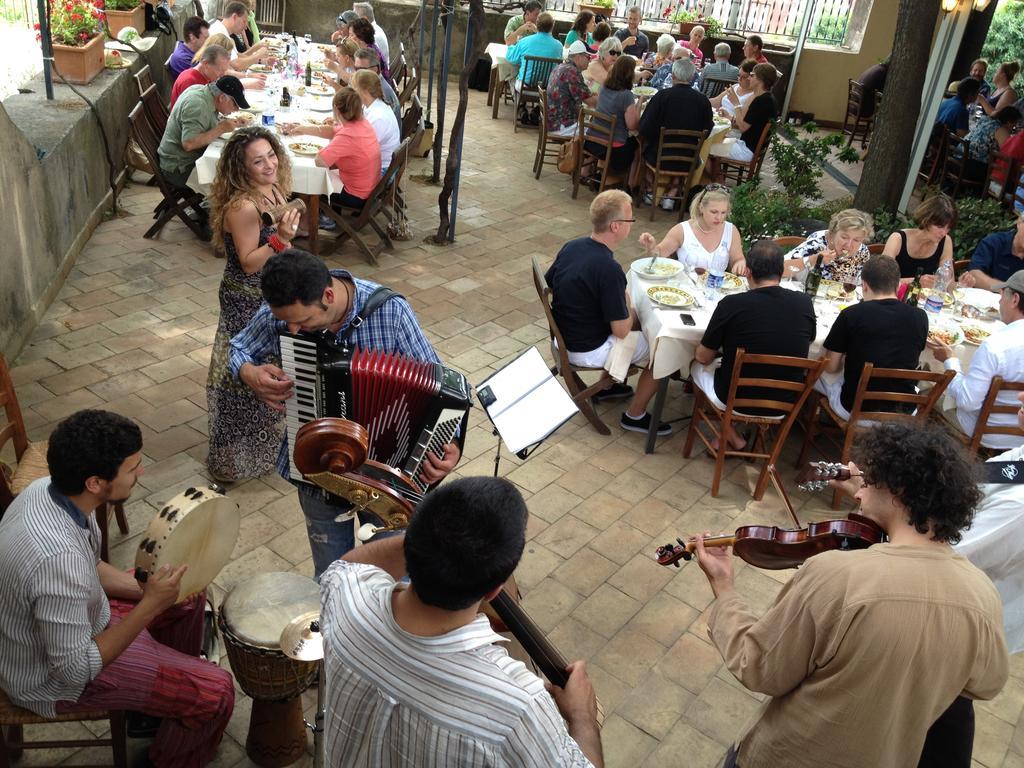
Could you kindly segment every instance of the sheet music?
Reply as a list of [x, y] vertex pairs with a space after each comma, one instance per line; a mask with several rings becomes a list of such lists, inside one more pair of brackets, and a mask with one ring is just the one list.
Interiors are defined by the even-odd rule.
[[578, 412], [576, 405], [554, 377], [537, 349], [532, 347], [479, 385], [477, 391], [489, 386], [495, 400], [485, 409], [509, 450], [514, 453], [541, 441]]

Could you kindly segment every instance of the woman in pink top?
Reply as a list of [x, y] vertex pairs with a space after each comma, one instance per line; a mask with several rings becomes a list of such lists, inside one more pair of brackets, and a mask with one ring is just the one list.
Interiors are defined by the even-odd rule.
[[681, 44], [690, 51], [691, 58], [698, 69], [703, 68], [704, 56], [700, 48], [706, 34], [705, 30], [703, 26], [697, 25], [691, 31], [688, 41]]

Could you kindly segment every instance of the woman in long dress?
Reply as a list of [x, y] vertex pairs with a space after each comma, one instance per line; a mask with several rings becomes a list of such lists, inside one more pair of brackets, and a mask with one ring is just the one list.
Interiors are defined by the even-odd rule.
[[233, 376], [228, 366], [230, 339], [245, 327], [262, 302], [260, 286], [262, 267], [274, 253], [288, 247], [298, 225], [299, 211], [289, 210], [272, 226], [263, 219], [277, 207], [286, 203], [291, 192], [292, 176], [289, 158], [276, 135], [260, 126], [237, 130], [223, 150], [211, 192], [212, 225], [215, 246], [222, 248], [227, 260], [219, 292], [220, 316], [212, 353], [207, 385], [209, 440], [208, 469], [213, 477], [224, 482], [262, 476], [274, 470], [284, 428], [283, 415], [258, 400], [249, 388]]

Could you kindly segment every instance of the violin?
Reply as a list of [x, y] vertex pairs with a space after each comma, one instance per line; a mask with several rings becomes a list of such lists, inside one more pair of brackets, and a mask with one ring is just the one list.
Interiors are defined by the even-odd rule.
[[[736, 555], [755, 567], [772, 570], [795, 568], [801, 565], [809, 558], [822, 552], [833, 550], [849, 551], [866, 548], [886, 539], [885, 532], [870, 519], [852, 513], [848, 518], [816, 522], [800, 529], [786, 529], [775, 526], [753, 525], [740, 527], [731, 535], [704, 537], [704, 545], [722, 547], [732, 546]], [[691, 560], [696, 550], [696, 540], [692, 538], [685, 542], [677, 538], [676, 542], [657, 547], [656, 557], [658, 564], [679, 566], [679, 560]]]

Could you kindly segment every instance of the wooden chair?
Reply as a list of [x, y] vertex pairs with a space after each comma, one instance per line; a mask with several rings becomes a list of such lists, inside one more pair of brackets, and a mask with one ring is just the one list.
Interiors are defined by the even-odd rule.
[[406, 71], [406, 81], [404, 86], [398, 96], [400, 105], [403, 106], [408, 103], [412, 96], [416, 93], [421, 81], [421, 73], [415, 64], [410, 64]]
[[709, 99], [717, 97], [724, 90], [736, 83], [735, 80], [722, 79], [711, 76], [701, 78], [699, 90]]
[[[656, 211], [661, 200], [666, 198], [680, 201], [679, 221], [683, 219], [694, 172], [701, 166], [700, 150], [708, 135], [708, 131], [692, 131], [676, 129], [669, 129], [661, 127], [655, 165], [644, 162], [645, 171], [642, 176], [642, 193], [652, 191], [653, 197], [649, 220], [654, 221]], [[666, 192], [672, 186], [678, 186], [678, 191], [673, 196]]]
[[547, 127], [548, 101], [546, 87], [538, 86], [539, 101], [541, 114], [538, 139], [538, 144], [535, 156], [533, 168], [535, 178], [539, 179], [543, 165], [557, 165], [560, 148], [565, 144], [573, 140], [574, 136], [561, 136], [549, 134]]
[[[699, 386], [694, 386], [695, 399], [691, 421], [682, 455], [689, 459], [695, 438], [699, 437], [716, 462], [711, 491], [713, 498], [718, 495], [725, 459], [730, 456], [765, 460], [753, 493], [754, 500], [761, 500], [769, 480], [768, 467], [776, 464], [787, 436], [824, 367], [824, 359], [815, 360], [787, 356], [747, 354], [743, 348], [737, 348], [736, 355], [724, 411], [719, 409]], [[750, 424], [757, 429], [753, 444], [740, 451], [729, 448], [722, 434], [731, 424]], [[792, 370], [796, 380], [764, 378], [756, 375], [747, 367], [764, 365], [782, 367]], [[772, 391], [769, 395], [754, 399], [737, 391], [748, 386]], [[712, 440], [700, 428], [701, 423], [706, 424], [713, 437], [719, 441], [718, 451], [712, 448]], [[751, 410], [769, 410], [779, 415], [752, 415]]]
[[[611, 433], [609, 428], [598, 415], [589, 398], [613, 385], [614, 381], [605, 369], [576, 366], [570, 363], [566, 344], [554, 317], [552, 307], [552, 292], [546, 281], [544, 274], [536, 257], [532, 257], [533, 276], [535, 288], [543, 306], [549, 329], [549, 338], [552, 356], [556, 364], [551, 369], [552, 375], [561, 375], [574, 402], [598, 433], [607, 435]], [[589, 387], [580, 377], [579, 372], [600, 371], [600, 379]], [[627, 378], [640, 370], [637, 366], [631, 365], [627, 373]]]
[[751, 160], [745, 163], [725, 158], [718, 158], [723, 180], [732, 181], [737, 185], [749, 180], [759, 180], [762, 166], [770, 144], [771, 136], [774, 126], [774, 122], [770, 122], [765, 125]]
[[[320, 207], [339, 227], [336, 245], [340, 245], [345, 239], [350, 238], [365, 255], [368, 261], [375, 266], [378, 262], [378, 255], [383, 249], [393, 250], [394, 246], [388, 231], [388, 225], [391, 212], [392, 185], [397, 185], [408, 161], [409, 151], [414, 135], [404, 139], [395, 151], [388, 169], [378, 182], [362, 208], [351, 208], [347, 206], [333, 204]], [[371, 248], [359, 233], [368, 226], [379, 236], [379, 243]], [[346, 216], [345, 211], [353, 212], [351, 216]]]
[[[513, 114], [513, 123], [514, 133], [520, 126], [527, 127], [536, 127], [529, 124], [520, 122], [519, 117], [521, 109], [526, 109], [532, 104], [539, 106], [539, 87], [546, 86], [554, 68], [563, 62], [560, 58], [525, 56], [520, 66], [520, 73], [524, 75], [522, 80], [518, 85], [514, 84], [512, 90]], [[541, 120], [545, 119], [542, 112]]]
[[257, 26], [261, 29], [272, 27], [281, 31], [285, 31], [285, 25], [286, 3], [284, 0], [256, 0], [255, 9], [254, 9]]
[[[145, 92], [149, 88], [155, 85], [149, 65], [147, 64], [140, 69], [134, 76], [137, 83], [139, 94], [141, 97]], [[173, 84], [173, 79], [171, 81]]]
[[982, 196], [993, 198], [1009, 209], [1013, 210], [1013, 202], [1020, 174], [1020, 170], [1016, 159], [999, 151], [994, 151], [990, 158], [982, 191]]
[[848, 79], [848, 99], [843, 128], [843, 136], [849, 136], [847, 146], [851, 146], [854, 140], [859, 136], [861, 139], [862, 149], [866, 149], [873, 122], [873, 116], [862, 116], [864, 97], [864, 90], [862, 84], [852, 79]]
[[[573, 174], [573, 199], [577, 199], [580, 182], [594, 179], [593, 175], [584, 177], [582, 171], [584, 166], [591, 165], [595, 168], [597, 173], [598, 193], [603, 192], [609, 185], [625, 183], [628, 177], [628, 170], [623, 173], [616, 173], [610, 170], [613, 147], [613, 138], [617, 116], [609, 115], [582, 105], [577, 130], [580, 146], [577, 165]], [[604, 147], [600, 154], [596, 154], [586, 148], [588, 143]]]
[[[840, 462], [847, 463], [857, 430], [872, 426], [879, 422], [902, 422], [924, 424], [955, 375], [953, 371], [936, 372], [875, 367], [872, 363], [866, 363], [860, 377], [849, 419], [845, 419], [830, 406], [827, 396], [819, 392], [813, 392], [805, 425], [805, 437], [797, 464], [801, 466], [806, 462], [816, 434], [841, 438]], [[931, 387], [922, 392], [918, 391], [910, 393], [891, 390], [893, 380], [930, 383]], [[832, 509], [839, 509], [842, 492], [837, 489], [833, 494]], [[827, 427], [821, 423], [821, 413], [827, 414], [837, 426]]]
[[154, 213], [155, 222], [142, 236], [148, 239], [154, 238], [168, 222], [176, 216], [201, 240], [208, 241], [209, 235], [198, 222], [192, 219], [186, 212], [186, 208], [191, 207], [197, 209], [203, 197], [188, 187], [176, 188], [163, 177], [159, 164], [158, 149], [160, 139], [151, 122], [144, 112], [144, 103], [140, 102], [133, 109], [129, 115], [130, 134], [154, 169], [157, 182], [163, 196], [163, 200]]
[[392, 79], [397, 87], [405, 87], [409, 77], [409, 72], [407, 60], [405, 56], [405, 50], [404, 43], [399, 41], [394, 54], [388, 63]]
[[155, 85], [151, 85], [141, 94], [140, 99], [147, 119], [150, 123], [157, 138], [158, 144], [165, 131], [169, 116], [168, 109], [160, 97]]
[[401, 139], [404, 140], [414, 135], [418, 130], [422, 129], [422, 124], [423, 110], [418, 97], [415, 93], [412, 96], [412, 102], [403, 115], [401, 127]]
[[943, 124], [937, 122], [934, 126], [927, 145], [924, 158], [918, 173], [918, 180], [926, 185], [934, 185], [944, 164], [948, 146], [947, 144], [949, 133]]
[[[1018, 437], [1024, 444], [1024, 430], [1017, 424], [1016, 415], [1021, 406], [1015, 395], [1011, 404], [999, 404], [997, 399], [1001, 393], [1018, 393], [1024, 391], [1024, 382], [1009, 382], [996, 375], [992, 380], [979, 414], [973, 434], [965, 441], [972, 456], [986, 450], [981, 444], [986, 435], [1008, 435]], [[1007, 416], [1013, 423], [1004, 425], [993, 425], [988, 422], [993, 415]], [[960, 432], [957, 436], [963, 440], [964, 436]]]
[[941, 186], [955, 199], [960, 194], [961, 188], [969, 192], [981, 194], [983, 179], [972, 178], [968, 175], [970, 151], [970, 141], [947, 131], [945, 156], [940, 181]]
[[[104, 711], [100, 710], [61, 715], [51, 718], [43, 717], [13, 704], [4, 692], [0, 690], [0, 768], [7, 768], [18, 760], [25, 749], [73, 749], [85, 747], [101, 747], [108, 746], [112, 748], [114, 768], [128, 768], [125, 722], [124, 711]], [[23, 729], [25, 725], [34, 725], [71, 722], [95, 721], [108, 720], [110, 725], [110, 736], [106, 738], [26, 741]], [[39, 765], [39, 761], [33, 759], [32, 764]]]
[[968, 271], [971, 259], [954, 260], [954, 276], [958, 279], [967, 271]]
[[797, 236], [781, 236], [773, 239], [776, 244], [780, 246], [784, 252], [787, 252], [800, 245], [807, 239], [805, 237]]
[[885, 247], [885, 243], [871, 243], [867, 246], [870, 254], [875, 255], [879, 255], [883, 253]]
[[[17, 495], [36, 480], [50, 475], [46, 457], [48, 445], [47, 441], [35, 442], [29, 441], [16, 393], [5, 357], [0, 353], [0, 404], [5, 414], [6, 422], [0, 430], [0, 453], [8, 441], [12, 441], [16, 466], [12, 468], [0, 462], [0, 517]], [[108, 505], [104, 505], [95, 511], [101, 536], [101, 559], [108, 560]], [[122, 502], [112, 504], [120, 532], [124, 535], [128, 535], [129, 529]]]

